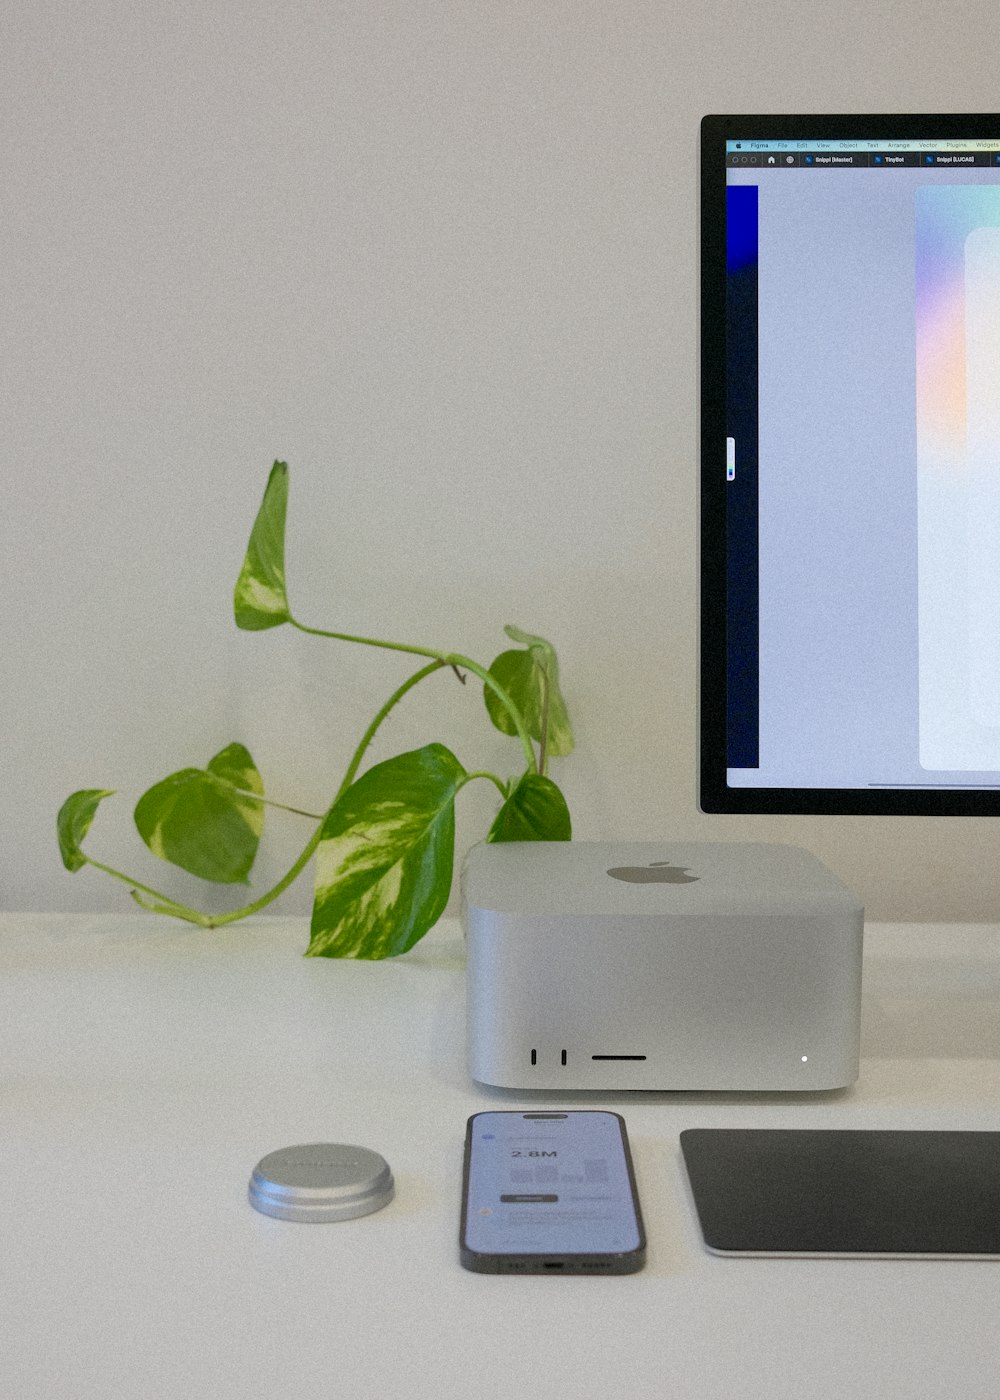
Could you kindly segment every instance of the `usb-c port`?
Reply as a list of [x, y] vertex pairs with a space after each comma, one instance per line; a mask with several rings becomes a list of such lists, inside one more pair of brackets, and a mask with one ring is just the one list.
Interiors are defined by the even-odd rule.
[[560, 1269], [564, 1268], [564, 1262], [560, 1261], [544, 1261], [543, 1267], [546, 1269]]

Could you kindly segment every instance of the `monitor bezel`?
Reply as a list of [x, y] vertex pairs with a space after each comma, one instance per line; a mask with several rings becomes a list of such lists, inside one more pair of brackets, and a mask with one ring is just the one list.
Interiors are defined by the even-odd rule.
[[1000, 139], [1000, 114], [769, 114], [704, 116], [701, 126], [701, 288], [700, 317], [701, 397], [699, 769], [699, 805], [702, 812], [722, 814], [1000, 816], [1000, 788], [814, 788], [730, 787], [727, 782], [726, 743], [726, 708], [725, 477], [719, 469], [718, 423], [725, 422], [726, 398], [725, 331], [726, 283], [725, 208], [727, 178], [725, 154], [727, 140], [944, 139]]

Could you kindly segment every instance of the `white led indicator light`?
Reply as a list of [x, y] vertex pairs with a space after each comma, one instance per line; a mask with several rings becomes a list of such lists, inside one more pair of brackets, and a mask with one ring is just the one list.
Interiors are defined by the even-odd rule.
[[803, 1063], [807, 1063], [808, 1061], [808, 1056], [804, 1054], [801, 1058], [801, 1062]]

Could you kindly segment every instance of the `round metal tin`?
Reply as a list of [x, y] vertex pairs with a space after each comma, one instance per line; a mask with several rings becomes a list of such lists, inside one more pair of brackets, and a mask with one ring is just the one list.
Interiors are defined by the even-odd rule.
[[254, 1168], [249, 1184], [249, 1201], [259, 1212], [282, 1219], [303, 1222], [323, 1222], [345, 1220], [369, 1214], [387, 1205], [394, 1195], [394, 1182], [388, 1163], [378, 1153], [366, 1148], [342, 1144], [315, 1143], [283, 1148], [268, 1154]]

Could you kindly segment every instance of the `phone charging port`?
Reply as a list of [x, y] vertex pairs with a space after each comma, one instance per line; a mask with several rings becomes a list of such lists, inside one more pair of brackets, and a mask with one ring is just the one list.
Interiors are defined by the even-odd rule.
[[544, 1261], [543, 1267], [548, 1270], [556, 1270], [564, 1268], [564, 1261]]

